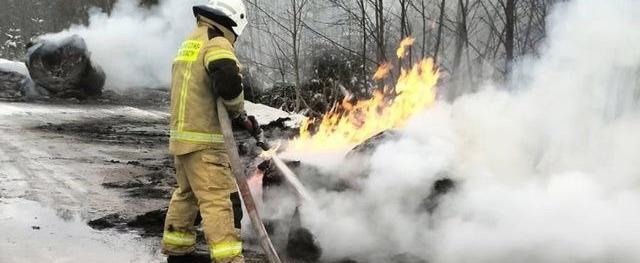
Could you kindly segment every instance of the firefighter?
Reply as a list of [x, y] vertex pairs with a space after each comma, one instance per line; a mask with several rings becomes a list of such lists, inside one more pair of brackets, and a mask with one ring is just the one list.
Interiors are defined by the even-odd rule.
[[225, 148], [216, 107], [216, 99], [221, 98], [233, 121], [255, 134], [260, 129], [255, 119], [244, 112], [244, 99], [241, 76], [239, 72], [239, 63], [234, 51], [234, 44], [247, 24], [246, 9], [241, 0], [211, 0], [205, 5], [194, 6], [193, 10], [197, 23], [197, 27], [182, 44], [173, 62], [171, 88], [171, 112], [170, 151], [175, 157], [176, 176], [178, 185], [172, 196], [165, 222], [162, 244], [162, 252], [168, 256], [168, 262], [192, 262], [196, 239], [194, 223], [198, 210], [202, 216], [202, 225], [209, 248], [212, 262], [244, 262], [240, 234], [242, 214], [241, 202], [235, 180], [231, 173], [229, 157]]

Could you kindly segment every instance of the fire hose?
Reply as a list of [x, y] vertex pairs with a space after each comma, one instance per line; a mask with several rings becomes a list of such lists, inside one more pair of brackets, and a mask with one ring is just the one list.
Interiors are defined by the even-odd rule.
[[277, 154], [278, 146], [271, 148], [265, 139], [264, 133], [257, 122], [254, 116], [249, 116], [245, 113], [241, 113], [236, 119], [238, 126], [243, 126], [253, 136], [256, 141], [256, 145], [264, 151], [260, 156], [266, 160], [271, 159], [275, 165], [277, 170], [283, 175], [285, 179], [293, 189], [298, 196], [300, 202], [312, 202], [311, 196], [293, 171], [281, 160]]
[[258, 132], [254, 136], [256, 140], [256, 145], [262, 149], [263, 151], [262, 157], [267, 157], [264, 159], [271, 159], [275, 165], [277, 169], [284, 177], [287, 182], [291, 185], [293, 189], [296, 193], [301, 201], [305, 202], [309, 202], [313, 201], [309, 193], [301, 182], [296, 174], [282, 161], [277, 154], [278, 146], [272, 149], [266, 141], [262, 129], [258, 128]]
[[233, 134], [231, 122], [227, 111], [221, 99], [217, 99], [217, 104], [218, 114], [226, 148], [228, 149], [232, 170], [242, 197], [243, 203], [247, 211], [252, 224], [257, 233], [260, 244], [265, 253], [267, 260], [271, 263], [282, 263], [270, 239], [259, 214], [248, 184], [245, 174], [245, 170], [240, 159], [237, 146]]
[[311, 196], [295, 174], [275, 153], [271, 157], [276, 167], [282, 174], [286, 180], [293, 188], [301, 200], [305, 202], [312, 202], [313, 200]]

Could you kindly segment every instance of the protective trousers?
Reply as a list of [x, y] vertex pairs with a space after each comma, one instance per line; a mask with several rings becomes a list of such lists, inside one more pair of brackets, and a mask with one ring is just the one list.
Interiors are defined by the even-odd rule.
[[232, 176], [228, 156], [225, 150], [206, 149], [175, 157], [176, 176], [178, 185], [173, 194], [165, 221], [164, 233], [162, 243], [163, 253], [169, 255], [184, 255], [194, 251], [196, 242], [195, 225], [195, 219], [199, 209], [203, 219], [202, 223], [206, 239], [210, 249], [212, 262], [244, 262], [242, 254], [242, 243], [240, 237], [240, 231], [242, 215], [242, 207], [235, 180]]

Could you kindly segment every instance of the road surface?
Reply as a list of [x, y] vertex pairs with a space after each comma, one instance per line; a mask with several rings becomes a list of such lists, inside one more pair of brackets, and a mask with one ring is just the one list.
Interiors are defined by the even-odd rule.
[[[126, 216], [159, 208], [166, 205], [166, 198], [132, 198], [120, 189], [103, 187], [106, 182], [137, 178], [148, 173], [143, 164], [167, 159], [162, 127], [167, 119], [166, 110], [157, 107], [139, 108], [129, 106], [85, 105], [66, 103], [55, 105], [32, 103], [0, 102], [0, 233], [0, 262], [159, 262], [163, 260], [157, 247], [159, 241], [157, 237], [142, 238], [136, 233], [112, 230], [100, 231], [90, 228], [85, 222], [107, 214], [118, 213]], [[92, 133], [90, 129], [101, 128], [104, 123], [111, 136], [99, 131]]]

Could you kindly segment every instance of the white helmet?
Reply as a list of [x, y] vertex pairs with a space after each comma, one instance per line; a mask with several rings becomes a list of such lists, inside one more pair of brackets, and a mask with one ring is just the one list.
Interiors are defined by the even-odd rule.
[[193, 7], [194, 15], [200, 15], [230, 28], [237, 36], [241, 35], [244, 29], [248, 23], [247, 20], [246, 8], [242, 0], [210, 0], [208, 4], [204, 5], [198, 5]]

